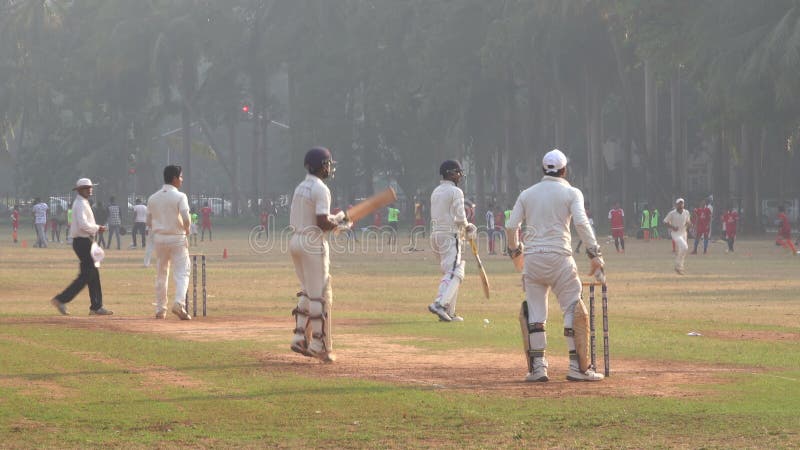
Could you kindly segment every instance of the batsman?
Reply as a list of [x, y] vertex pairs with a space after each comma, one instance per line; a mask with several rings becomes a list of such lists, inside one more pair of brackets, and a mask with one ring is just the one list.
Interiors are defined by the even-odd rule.
[[304, 165], [308, 173], [305, 178], [295, 189], [290, 210], [290, 225], [292, 232], [289, 244], [289, 249], [301, 289], [297, 294], [298, 300], [296, 308], [292, 312], [296, 322], [296, 326], [290, 347], [292, 351], [330, 363], [335, 360], [332, 347], [331, 325], [333, 296], [329, 271], [329, 248], [325, 233], [334, 230], [344, 231], [350, 229], [350, 222], [346, 220], [344, 211], [334, 216], [330, 214], [331, 192], [323, 180], [333, 177], [335, 170], [331, 152], [327, 148], [317, 147], [307, 151], [304, 160]]
[[[517, 267], [522, 266], [524, 291], [526, 300], [521, 303], [520, 320], [529, 372], [525, 381], [536, 382], [548, 382], [548, 364], [546, 356], [547, 339], [545, 327], [548, 315], [548, 294], [551, 289], [555, 293], [564, 317], [564, 332], [569, 352], [569, 369], [566, 379], [572, 381], [599, 381], [605, 378], [591, 367], [589, 343], [590, 332], [588, 311], [581, 298], [582, 287], [571, 246], [570, 223], [574, 220], [575, 228], [586, 246], [586, 253], [592, 263], [590, 275], [605, 283], [604, 262], [594, 233], [584, 209], [584, 197], [580, 190], [571, 186], [566, 177], [568, 160], [560, 150], [554, 149], [543, 157], [544, 177], [519, 195], [506, 226], [508, 252]], [[518, 231], [523, 221], [526, 225], [523, 234], [524, 244], [519, 242]]]
[[442, 322], [460, 322], [464, 319], [456, 314], [456, 304], [460, 285], [465, 275], [465, 262], [462, 258], [463, 245], [462, 238], [476, 239], [476, 226], [467, 221], [464, 205], [464, 195], [458, 184], [464, 176], [460, 163], [454, 160], [445, 160], [440, 167], [441, 182], [431, 194], [431, 230], [430, 241], [433, 252], [439, 258], [440, 268], [443, 273], [435, 300], [428, 306], [428, 310], [439, 317]]

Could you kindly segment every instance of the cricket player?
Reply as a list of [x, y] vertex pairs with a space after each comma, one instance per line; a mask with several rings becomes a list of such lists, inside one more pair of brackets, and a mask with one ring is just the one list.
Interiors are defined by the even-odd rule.
[[674, 271], [680, 275], [685, 275], [684, 266], [685, 257], [688, 251], [687, 233], [687, 229], [691, 224], [690, 213], [684, 209], [684, 198], [679, 198], [675, 200], [675, 208], [670, 211], [664, 219], [664, 222], [670, 230], [672, 239], [676, 247], [676, 252], [674, 266]]
[[616, 202], [608, 214], [608, 220], [610, 220], [612, 236], [614, 240], [616, 251], [619, 253], [624, 253], [625, 251], [624, 233], [625, 229], [624, 220], [624, 211], [620, 206], [618, 202]]
[[307, 151], [304, 160], [304, 165], [308, 173], [305, 178], [295, 189], [290, 210], [290, 225], [292, 232], [289, 244], [289, 249], [301, 289], [297, 294], [298, 300], [296, 308], [291, 312], [297, 322], [290, 348], [295, 352], [308, 356], [317, 358], [326, 363], [335, 361], [332, 346], [331, 326], [333, 297], [329, 269], [329, 249], [325, 234], [330, 230], [345, 231], [350, 230], [350, 223], [346, 220], [344, 211], [334, 215], [330, 215], [331, 197], [330, 191], [323, 180], [333, 177], [335, 170], [331, 152], [327, 148], [317, 147]]
[[164, 185], [161, 189], [150, 196], [147, 203], [146, 227], [150, 229], [152, 234], [153, 250], [157, 259], [157, 272], [155, 288], [156, 301], [155, 319], [166, 319], [167, 303], [168, 278], [171, 267], [175, 284], [174, 303], [170, 311], [182, 320], [191, 320], [186, 303], [186, 295], [191, 271], [189, 253], [189, 234], [191, 223], [190, 210], [186, 194], [179, 191], [183, 181], [182, 168], [176, 165], [167, 165], [163, 172]]
[[695, 225], [695, 235], [693, 251], [690, 253], [693, 255], [697, 255], [698, 247], [701, 237], [703, 240], [703, 253], [706, 254], [708, 247], [712, 213], [706, 202], [704, 200], [698, 207], [694, 209], [693, 213], [696, 220]]
[[791, 234], [791, 225], [789, 220], [786, 215], [784, 206], [780, 205], [778, 208], [778, 212], [776, 224], [779, 227], [776, 241], [776, 245], [779, 245], [790, 250], [792, 254], [796, 254], [796, 249], [792, 243]]
[[477, 229], [475, 225], [467, 221], [463, 193], [457, 184], [465, 177], [460, 162], [446, 159], [441, 165], [439, 171], [442, 179], [431, 195], [431, 232], [430, 241], [433, 252], [439, 258], [440, 268], [443, 275], [440, 281], [437, 295], [433, 302], [428, 306], [428, 310], [439, 317], [441, 322], [460, 322], [464, 319], [456, 314], [456, 306], [459, 288], [465, 274], [465, 261], [462, 260], [463, 238], [475, 239]]
[[[564, 319], [564, 332], [569, 352], [569, 370], [566, 378], [570, 381], [601, 381], [604, 377], [592, 370], [589, 353], [589, 319], [587, 309], [581, 298], [582, 286], [574, 259], [571, 244], [570, 224], [574, 219], [574, 226], [585, 245], [586, 253], [591, 262], [591, 275], [601, 282], [605, 281], [604, 262], [593, 230], [585, 211], [583, 193], [565, 180], [568, 160], [560, 150], [554, 149], [545, 155], [542, 162], [544, 175], [541, 181], [522, 192], [517, 199], [506, 227], [508, 251], [512, 259], [524, 257], [523, 282], [526, 299], [522, 304], [520, 315], [529, 373], [525, 381], [538, 382], [548, 381], [546, 352], [547, 342], [545, 327], [548, 315], [547, 293], [552, 289], [558, 300]], [[518, 232], [523, 221], [527, 224], [523, 235], [524, 245], [519, 241]]]

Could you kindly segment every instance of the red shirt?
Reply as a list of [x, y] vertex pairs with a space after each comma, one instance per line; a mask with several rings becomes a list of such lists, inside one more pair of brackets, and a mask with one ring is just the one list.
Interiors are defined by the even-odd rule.
[[725, 231], [727, 236], [734, 236], [736, 235], [738, 219], [739, 217], [737, 211], [728, 211], [723, 215], [722, 219], [725, 224]]
[[211, 223], [211, 218], [212, 210], [210, 207], [206, 206], [202, 208], [201, 208], [200, 212], [202, 216], [202, 224], [205, 225], [210, 225]]
[[503, 228], [505, 224], [505, 215], [503, 211], [499, 211], [495, 213], [495, 228]]
[[611, 229], [624, 229], [624, 212], [622, 208], [616, 208], [609, 211], [608, 217], [611, 223]]
[[13, 210], [11, 216], [12, 220], [12, 224], [14, 228], [17, 228], [18, 227], [19, 219], [19, 211], [15, 210]]
[[694, 209], [694, 214], [696, 218], [695, 224], [697, 233], [706, 233], [709, 231], [711, 218], [711, 210], [707, 207], [699, 207]]
[[791, 234], [791, 226], [789, 221], [785, 213], [778, 213], [778, 220], [781, 222], [778, 234], [783, 237], [790, 238]]
[[262, 211], [260, 214], [260, 224], [265, 228], [267, 227], [268, 223], [268, 216], [269, 218], [267, 211]]

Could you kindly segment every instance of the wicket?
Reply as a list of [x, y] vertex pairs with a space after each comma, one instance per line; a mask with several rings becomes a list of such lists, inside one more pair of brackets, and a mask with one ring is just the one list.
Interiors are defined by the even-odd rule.
[[[198, 282], [198, 275], [197, 271], [198, 265], [198, 255], [201, 259], [201, 272], [202, 294], [202, 316], [206, 318], [207, 312], [206, 269], [206, 257], [204, 254], [200, 255], [195, 254], [190, 256], [192, 264], [192, 290], [193, 316], [197, 317], [198, 306], [197, 302], [198, 292], [197, 288]], [[186, 300], [186, 306], [187, 312], [189, 307], [189, 293], [187, 289]]]
[[607, 285], [605, 283], [591, 282], [583, 282], [583, 286], [589, 286], [589, 304], [590, 326], [590, 351], [592, 368], [596, 371], [596, 349], [595, 316], [595, 286], [600, 285], [602, 298], [601, 299], [602, 310], [603, 332], [604, 372], [605, 377], [610, 377], [609, 346], [608, 315]]

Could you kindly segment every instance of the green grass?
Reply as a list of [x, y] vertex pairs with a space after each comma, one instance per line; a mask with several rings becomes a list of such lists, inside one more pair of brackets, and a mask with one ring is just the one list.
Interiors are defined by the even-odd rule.
[[[644, 365], [652, 369], [638, 376], [622, 370], [606, 382], [591, 385], [554, 382], [509, 390], [451, 389], [430, 383], [414, 384], [356, 376], [336, 376], [324, 367], [285, 357], [291, 329], [290, 313], [297, 285], [288, 256], [278, 252], [262, 255], [248, 251], [245, 229], [229, 228], [215, 234], [217, 241], [201, 244], [208, 257], [210, 319], [242, 320], [242, 332], [222, 339], [202, 333], [215, 322], [178, 323], [172, 318], [163, 324], [164, 332], [109, 328], [103, 318], [83, 319], [89, 304], [84, 291], [69, 307], [80, 320], [56, 317], [47, 301], [73, 278], [78, 268], [70, 248], [24, 249], [0, 242], [0, 448], [212, 447], [347, 448], [545, 448], [797, 448], [800, 444], [800, 330], [797, 268], [800, 259], [776, 250], [768, 239], [739, 242], [737, 255], [727, 255], [716, 245], [709, 256], [688, 258], [685, 278], [672, 274], [668, 241], [646, 244], [630, 240], [626, 256], [607, 251], [612, 365]], [[438, 283], [438, 267], [429, 251], [385, 256], [371, 251], [363, 255], [333, 255], [334, 311], [336, 347], [351, 351], [363, 342], [400, 343], [422, 353], [472, 350], [512, 355], [520, 364], [511, 375], [521, 380], [525, 373], [517, 316], [522, 295], [518, 276], [504, 257], [484, 257], [493, 287], [493, 299], [483, 300], [470, 257], [459, 303], [464, 324], [439, 324], [425, 309]], [[106, 305], [120, 317], [146, 319], [151, 313], [153, 270], [140, 267], [141, 251], [110, 251], [101, 271]], [[551, 297], [548, 327], [549, 353], [563, 359], [566, 352], [558, 304]], [[690, 379], [679, 379], [667, 390], [649, 389], [675, 374], [673, 367], [714, 369], [713, 377], [695, 385]], [[260, 322], [287, 321], [286, 329], [260, 329]], [[200, 332], [194, 335], [175, 332], [177, 325]], [[561, 359], [550, 370], [562, 375]], [[586, 271], [586, 260], [578, 258], [579, 270]], [[688, 331], [699, 331], [702, 337], [687, 337]], [[619, 379], [636, 389], [619, 387]], [[226, 248], [231, 258], [220, 258]]]

